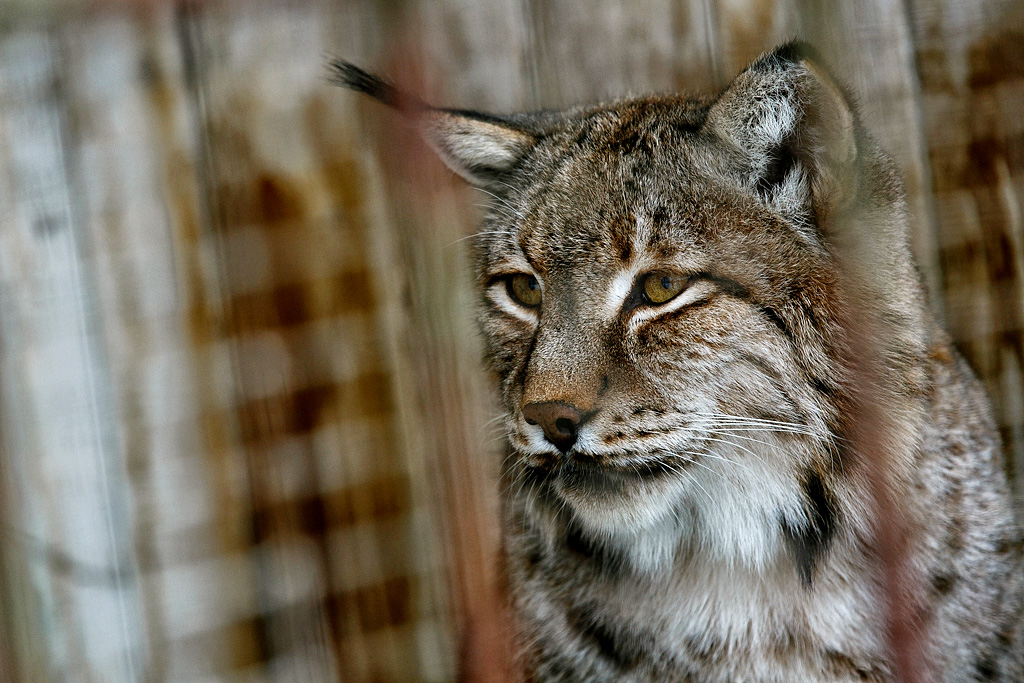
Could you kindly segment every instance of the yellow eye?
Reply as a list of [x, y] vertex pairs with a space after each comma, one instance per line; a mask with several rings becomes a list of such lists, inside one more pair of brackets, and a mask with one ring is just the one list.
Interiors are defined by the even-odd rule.
[[535, 307], [539, 305], [541, 301], [541, 291], [539, 283], [534, 276], [528, 274], [518, 273], [510, 276], [507, 280], [507, 289], [511, 297], [520, 304], [527, 307]]
[[687, 283], [687, 278], [678, 274], [662, 271], [648, 274], [644, 279], [643, 284], [644, 295], [650, 304], [662, 304], [674, 298], [684, 289]]

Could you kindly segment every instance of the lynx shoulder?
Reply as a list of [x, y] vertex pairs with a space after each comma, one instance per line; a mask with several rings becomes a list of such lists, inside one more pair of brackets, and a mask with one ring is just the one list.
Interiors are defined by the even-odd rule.
[[595, 681], [891, 681], [901, 671], [892, 646], [893, 613], [919, 638], [922, 680], [1022, 680], [1022, 552], [989, 405], [977, 381], [930, 314], [908, 245], [906, 205], [898, 172], [863, 129], [850, 99], [804, 45], [793, 42], [757, 59], [722, 92], [710, 97], [650, 96], [556, 112], [499, 116], [430, 107], [349, 64], [335, 63], [337, 81], [404, 111], [453, 170], [495, 198], [474, 246], [486, 355], [507, 412], [505, 426], [513, 455], [505, 466], [504, 543], [523, 665], [531, 679]]

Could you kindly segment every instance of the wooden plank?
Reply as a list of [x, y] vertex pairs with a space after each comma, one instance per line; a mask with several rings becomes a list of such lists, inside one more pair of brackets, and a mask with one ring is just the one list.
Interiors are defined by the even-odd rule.
[[799, 36], [800, 18], [795, 0], [716, 0], [714, 6], [717, 14], [716, 29], [720, 46], [721, 77], [727, 82], [737, 74], [759, 55], [787, 41]]
[[[209, 443], [204, 432], [217, 412], [217, 365], [227, 361], [205, 347], [210, 336], [196, 333], [210, 313], [207, 301], [213, 280], [202, 264], [201, 216], [195, 160], [196, 136], [173, 4], [163, 4], [133, 12], [101, 12], [59, 27], [69, 75], [65, 92], [72, 117], [73, 171], [82, 195], [81, 219], [89, 245], [87, 267], [95, 279], [123, 451], [130, 479], [135, 562], [142, 568], [139, 578], [147, 647], [146, 679], [216, 676], [230, 670], [233, 652], [223, 630], [254, 601], [252, 583], [243, 571], [227, 586], [198, 582], [183, 596], [177, 577], [205, 575], [190, 568], [214, 565], [222, 554], [226, 564], [238, 564], [239, 526], [227, 510], [246, 498], [224, 476], [224, 451]], [[207, 655], [193, 662], [180, 646], [199, 631], [211, 647]]]
[[950, 331], [985, 384], [993, 400], [1020, 515], [1024, 517], [1024, 386], [1020, 380], [1024, 359], [1024, 130], [1019, 104], [1024, 98], [1024, 72], [1019, 55], [1024, 34], [1024, 9], [1017, 3], [995, 0], [971, 6], [934, 0], [915, 0], [909, 4], [914, 31], [916, 64], [920, 73], [924, 135], [931, 164], [931, 182], [936, 198], [937, 234]]
[[127, 507], [128, 483], [113, 405], [109, 368], [98, 332], [103, 327], [93, 277], [83, 253], [88, 237], [81, 219], [81, 188], [74, 181], [67, 102], [63, 95], [68, 71], [53, 33], [27, 29], [5, 37], [0, 50], [1, 125], [4, 129], [3, 164], [12, 192], [0, 226], [0, 254], [5, 292], [1, 323], [4, 335], [5, 430], [16, 429], [16, 445], [9, 445], [16, 486], [29, 494], [20, 497], [19, 518], [32, 562], [32, 578], [44, 609], [49, 677], [139, 681], [146, 661], [136, 570], [132, 561], [131, 519]]
[[[380, 307], [395, 293], [399, 274], [374, 258], [371, 233], [380, 230], [386, 240], [390, 225], [374, 224], [372, 172], [363, 163], [355, 101], [325, 83], [322, 57], [333, 52], [360, 61], [384, 19], [368, 5], [306, 3], [281, 7], [272, 3], [212, 6], [190, 10], [187, 21], [207, 157], [206, 183], [227, 320], [225, 331], [235, 363], [233, 382], [254, 509], [261, 511], [252, 541], [263, 550], [261, 603], [274, 670], [304, 678], [309, 667], [351, 680], [410, 680], [431, 667], [442, 679], [452, 675], [450, 643], [433, 636], [449, 631], [443, 600], [444, 584], [433, 580], [439, 568], [431, 514], [444, 511], [425, 491], [432, 461], [409, 449], [409, 443], [431, 437], [432, 431], [409, 434], [409, 417], [422, 409], [402, 392], [385, 336], [387, 317]], [[402, 524], [386, 523], [377, 516], [391, 504], [382, 497], [390, 481], [410, 497], [395, 513]], [[321, 528], [302, 528], [304, 519], [290, 516], [301, 499], [324, 513]], [[269, 589], [279, 585], [304, 584], [303, 591], [282, 594]], [[332, 526], [339, 513], [346, 515], [345, 527]], [[321, 634], [304, 645], [298, 634]], [[260, 263], [260, 277], [253, 280], [252, 263]]]
[[499, 0], [483, 3], [472, 0], [440, 0], [432, 3], [419, 3], [406, 19], [406, 31], [417, 38], [425, 75], [436, 83], [425, 82], [428, 96], [442, 98], [442, 104], [498, 113], [524, 110], [536, 106], [531, 74], [536, 66], [530, 53], [532, 28], [525, 23], [524, 4], [521, 0]]
[[711, 20], [708, 10], [700, 3], [674, 3], [669, 0], [643, 0], [626, 5], [612, 0], [600, 0], [588, 3], [586, 12], [571, 4], [537, 2], [530, 0], [524, 18], [530, 28], [532, 60], [537, 64], [532, 73], [540, 107], [556, 107], [590, 103], [622, 96], [683, 88], [698, 90], [713, 82], [714, 45], [708, 45], [705, 29]]

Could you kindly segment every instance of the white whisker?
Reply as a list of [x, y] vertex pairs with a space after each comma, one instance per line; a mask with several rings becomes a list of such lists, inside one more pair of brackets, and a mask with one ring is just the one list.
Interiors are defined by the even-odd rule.
[[501, 205], [512, 211], [516, 218], [522, 218], [522, 214], [520, 209], [501, 197], [483, 188], [476, 188], [490, 196]]
[[508, 231], [501, 230], [499, 231], [484, 231], [471, 234], [455, 240], [445, 245], [446, 248], [466, 240], [492, 234], [497, 235], [508, 234]]

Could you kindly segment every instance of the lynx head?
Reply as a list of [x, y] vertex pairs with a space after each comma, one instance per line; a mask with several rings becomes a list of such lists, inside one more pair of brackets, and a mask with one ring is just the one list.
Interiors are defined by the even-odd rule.
[[920, 326], [920, 298], [903, 228], [903, 200], [891, 169], [862, 133], [849, 100], [798, 42], [761, 57], [715, 97], [648, 96], [564, 111], [503, 117], [429, 107], [349, 64], [336, 63], [338, 81], [406, 112], [449, 167], [494, 198], [483, 229], [474, 241], [486, 357], [500, 384], [512, 449], [507, 509], [529, 534], [575, 534], [589, 545], [621, 546], [639, 569], [660, 566], [683, 546], [751, 565], [766, 563], [776, 548], [790, 548], [805, 577], [828, 545], [838, 520], [847, 371], [837, 251], [851, 225], [870, 234], [869, 245], [884, 262], [873, 285], [874, 304], [915, 332]]

